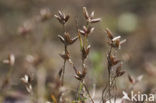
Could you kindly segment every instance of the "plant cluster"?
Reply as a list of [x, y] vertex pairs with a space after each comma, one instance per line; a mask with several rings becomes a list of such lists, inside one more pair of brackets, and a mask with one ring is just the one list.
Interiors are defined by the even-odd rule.
[[[58, 85], [57, 85], [59, 89], [57, 89], [59, 93], [55, 96], [56, 95], [51, 94], [52, 103], [67, 103], [67, 101], [63, 94], [65, 92], [61, 89], [65, 87], [64, 80], [66, 71], [69, 71], [66, 67], [67, 62], [71, 64], [72, 67], [75, 74], [73, 74], [76, 80], [78, 80], [80, 84], [77, 93], [77, 97], [71, 102], [74, 103], [86, 103], [88, 97], [89, 98], [91, 103], [95, 103], [94, 100], [91, 95], [88, 87], [86, 83], [85, 78], [89, 70], [86, 63], [88, 59], [87, 57], [88, 57], [91, 47], [90, 43], [88, 38], [95, 29], [96, 28], [92, 25], [101, 21], [101, 18], [95, 18], [94, 16], [95, 12], [93, 10], [90, 14], [85, 6], [84, 8], [83, 6], [83, 15], [85, 19], [85, 24], [80, 29], [79, 26], [77, 19], [76, 22], [76, 27], [77, 29], [76, 34], [73, 38], [71, 35], [66, 29], [66, 25], [70, 18], [70, 16], [61, 11], [58, 11], [58, 14], [54, 15], [54, 18], [56, 18], [62, 26], [64, 33], [63, 31], [62, 35], [58, 35], [58, 38], [64, 46], [63, 50], [64, 49], [62, 54], [59, 54], [60, 56], [64, 61], [62, 66], [58, 73]], [[108, 82], [104, 88], [102, 92], [102, 97], [101, 101], [102, 103], [106, 103], [106, 101], [110, 101], [110, 103], [112, 102], [110, 98], [116, 98], [115, 91], [113, 91], [117, 89], [116, 83], [116, 79], [122, 76], [122, 75], [126, 72], [121, 69], [122, 65], [122, 61], [117, 58], [116, 54], [119, 49], [120, 49], [122, 44], [126, 42], [126, 40], [121, 40], [121, 36], [117, 36], [117, 37], [113, 36], [112, 32], [107, 28], [106, 27], [106, 32], [108, 39], [109, 50], [107, 56], [107, 62], [108, 78]], [[72, 56], [69, 50], [70, 46], [74, 44], [74, 43], [79, 40], [81, 56], [81, 67], [76, 67], [76, 66], [72, 59]], [[30, 76], [26, 73], [21, 79], [21, 80], [24, 84], [26, 89], [31, 95], [32, 97], [33, 93], [32, 80]], [[36, 20], [43, 22], [53, 17], [49, 9], [42, 9], [39, 18]], [[31, 33], [32, 29], [30, 25], [24, 24], [24, 25], [20, 27], [18, 32], [23, 36], [25, 36]], [[8, 64], [12, 67], [14, 65], [15, 61], [15, 55], [11, 54], [8, 59], [4, 60], [3, 63], [7, 63]], [[42, 61], [39, 59], [35, 60], [29, 59], [30, 63], [31, 61], [37, 68], [36, 64], [37, 65]], [[129, 79], [132, 83], [133, 81], [129, 75]], [[46, 103], [51, 103], [50, 101]]]

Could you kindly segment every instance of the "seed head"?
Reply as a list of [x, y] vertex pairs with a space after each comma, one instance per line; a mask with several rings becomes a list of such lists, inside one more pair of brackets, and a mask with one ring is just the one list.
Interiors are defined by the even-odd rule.
[[83, 26], [83, 27], [82, 31], [80, 28], [79, 31], [83, 36], [89, 37], [87, 36], [93, 32], [95, 28], [93, 27], [89, 27]]
[[88, 11], [86, 7], [83, 7], [83, 12], [84, 16], [88, 23], [96, 23], [101, 21], [101, 18], [94, 18], [94, 16], [95, 12], [93, 10], [90, 15], [89, 15]]
[[66, 33], [65, 31], [64, 36], [63, 38], [61, 35], [58, 35], [58, 37], [62, 43], [66, 45], [67, 46], [72, 44], [75, 43], [78, 38], [78, 36], [77, 36], [73, 38], [70, 37], [69, 33]]
[[69, 19], [71, 17], [69, 15], [65, 15], [62, 11], [58, 11], [58, 15], [54, 15], [54, 16], [60, 23], [64, 25]]

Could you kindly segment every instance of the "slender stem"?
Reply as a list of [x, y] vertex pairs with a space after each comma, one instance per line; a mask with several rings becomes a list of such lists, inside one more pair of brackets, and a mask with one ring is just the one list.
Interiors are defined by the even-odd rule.
[[94, 103], [94, 101], [91, 96], [87, 87], [84, 81], [82, 81], [83, 86], [84, 86], [87, 93], [89, 97], [92, 102], [93, 103]]
[[[109, 89], [108, 94], [109, 92], [109, 98], [112, 97], [111, 96], [111, 83], [112, 85], [111, 78], [111, 66], [109, 62], [109, 60], [108, 61], [108, 77], [109, 85]], [[108, 55], [108, 59], [110, 58], [112, 51], [112, 47], [111, 45]], [[111, 99], [108, 100], [110, 101], [110, 103], [111, 103], [111, 100]]]
[[66, 26], [67, 25], [63, 24], [63, 29], [65, 33], [66, 31]]
[[[64, 83], [64, 77], [66, 64], [66, 60], [64, 60], [63, 68], [62, 75], [62, 83], [61, 83], [63, 87]], [[67, 52], [67, 45], [65, 43], [64, 47], [65, 55]], [[66, 32], [65, 23], [63, 26], [64, 34]]]
[[83, 85], [80, 81], [80, 84], [78, 94], [78, 101], [81, 101], [81, 95], [80, 97], [83, 87]]
[[63, 71], [62, 78], [62, 87], [64, 84], [64, 78], [65, 70], [66, 60], [64, 60], [63, 69], [62, 73]]
[[[112, 82], [111, 81], [111, 76], [109, 72], [109, 99], [111, 96], [111, 86]], [[109, 100], [110, 102], [111, 103], [111, 99]]]
[[107, 84], [103, 90], [102, 93], [102, 102], [105, 103], [104, 96], [104, 94], [107, 88], [109, 83], [107, 83]]

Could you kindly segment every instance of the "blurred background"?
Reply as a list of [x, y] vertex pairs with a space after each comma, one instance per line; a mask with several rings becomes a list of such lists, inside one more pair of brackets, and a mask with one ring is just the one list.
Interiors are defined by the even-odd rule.
[[[73, 38], [76, 34], [76, 18], [78, 21], [78, 27], [81, 28], [85, 23], [85, 19], [82, 12], [82, 7], [86, 6], [89, 12], [95, 11], [95, 17], [103, 18], [101, 22], [94, 25], [96, 30], [89, 36], [89, 42], [92, 46], [91, 51], [88, 58], [87, 65], [89, 71], [86, 78], [87, 84], [91, 90], [96, 87], [97, 99], [101, 94], [101, 90], [105, 84], [107, 80], [107, 64], [106, 59], [108, 48], [107, 41], [107, 37], [105, 32], [105, 28], [108, 27], [112, 31], [114, 35], [121, 35], [122, 37], [127, 39], [127, 41], [122, 47], [117, 54], [119, 58], [123, 60], [123, 68], [121, 68], [127, 72], [123, 77], [121, 77], [117, 84], [120, 90], [126, 89], [130, 84], [127, 75], [129, 74], [136, 78], [141, 75], [143, 75], [143, 80], [135, 86], [138, 89], [144, 91], [149, 91], [155, 89], [156, 83], [156, 28], [155, 30], [156, 24], [156, 0], [0, 0], [0, 60], [2, 61], [7, 58], [9, 54], [14, 54], [16, 58], [15, 65], [11, 69], [13, 69], [10, 78], [10, 82], [8, 87], [4, 86], [6, 88], [5, 95], [15, 94], [13, 92], [19, 92], [23, 94], [27, 95], [24, 85], [21, 83], [20, 78], [25, 74], [31, 75], [34, 80], [33, 84], [34, 92], [35, 90], [38, 96], [48, 95], [54, 92], [52, 88], [56, 85], [58, 72], [63, 65], [63, 61], [59, 54], [63, 52], [63, 47], [62, 43], [58, 40], [57, 36], [58, 34], [63, 35], [63, 28], [55, 18], [50, 18], [46, 20], [42, 20], [42, 15], [49, 10], [50, 15], [54, 15], [58, 13], [58, 9], [70, 15], [70, 19], [66, 26], [67, 31], [71, 34]], [[70, 64], [67, 62], [65, 78], [65, 87], [75, 91], [79, 83], [73, 76], [74, 72]], [[79, 45], [78, 41], [71, 46], [70, 46], [69, 50], [72, 56], [73, 61], [78, 68], [81, 63], [81, 57]], [[3, 87], [3, 83], [10, 68], [10, 66], [1, 62], [0, 65], [0, 86]], [[0, 99], [1, 100], [6, 96], [2, 95]], [[2, 94], [2, 88], [0, 95]]]

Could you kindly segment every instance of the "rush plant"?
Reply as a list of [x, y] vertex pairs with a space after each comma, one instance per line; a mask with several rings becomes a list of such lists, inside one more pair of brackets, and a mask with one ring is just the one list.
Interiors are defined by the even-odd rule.
[[[85, 99], [88, 99], [89, 103], [96, 103], [91, 95], [85, 79], [88, 72], [90, 68], [87, 67], [89, 67], [87, 63], [88, 59], [88, 57], [91, 47], [89, 36], [91, 36], [91, 34], [95, 29], [94, 24], [100, 22], [102, 18], [95, 18], [94, 16], [95, 12], [93, 10], [90, 14], [85, 6], [84, 8], [83, 6], [83, 15], [85, 19], [85, 23], [81, 26], [79, 26], [79, 22], [80, 21], [76, 20], [76, 34], [73, 38], [71, 35], [68, 30], [67, 32], [66, 25], [69, 20], [70, 20], [70, 16], [62, 11], [58, 11], [58, 14], [54, 15], [54, 16], [62, 26], [63, 32], [57, 36], [60, 41], [63, 45], [63, 53], [59, 54], [63, 61], [61, 68], [58, 73], [59, 80], [58, 78], [55, 80], [58, 80], [59, 84], [57, 88], [59, 88], [58, 93], [59, 91], [58, 95], [51, 94], [51, 101], [53, 102], [46, 102], [49, 103], [70, 103], [65, 98], [61, 89], [65, 87], [64, 78], [65, 80], [65, 75], [66, 71], [70, 71], [66, 67], [67, 62], [69, 63], [74, 73], [74, 74], [73, 78], [77, 80], [79, 82], [78, 89], [76, 92], [77, 98], [76, 96], [75, 100], [71, 100], [70, 102], [75, 103], [85, 103], [88, 101]], [[116, 100], [116, 95], [115, 93], [117, 89], [116, 83], [118, 78], [125, 74], [125, 71], [121, 69], [123, 64], [121, 60], [117, 57], [118, 50], [121, 49], [122, 44], [126, 42], [126, 39], [121, 40], [121, 36], [117, 36], [115, 37], [111, 31], [107, 28], [105, 29], [108, 40], [108, 44], [109, 48], [107, 55], [107, 65], [108, 77], [108, 81], [104, 88], [103, 87], [101, 101], [99, 100], [100, 102], [105, 103], [108, 101], [112, 103], [112, 98], [114, 98], [114, 103]], [[76, 41], [79, 42], [81, 57], [80, 55], [81, 65], [78, 68], [72, 59], [71, 51], [69, 51], [69, 49]], [[33, 95], [35, 91], [34, 87], [32, 87], [32, 78], [26, 73], [21, 79], [28, 93], [33, 97]], [[49, 9], [42, 9], [40, 13], [39, 21], [37, 22], [43, 22], [53, 17]], [[11, 78], [10, 77], [10, 74], [15, 63], [15, 55], [11, 54], [8, 59], [4, 60], [3, 63], [9, 64], [11, 68], [9, 74], [7, 78]], [[32, 30], [33, 29], [26, 25], [24, 25], [19, 29], [19, 33], [24, 36], [29, 35]], [[42, 62], [42, 59], [36, 59], [31, 61], [33, 65], [37, 68], [36, 64], [37, 65]], [[129, 76], [129, 81], [133, 84], [134, 80]], [[34, 100], [37, 101], [37, 98]], [[5, 84], [8, 82], [4, 83]]]

